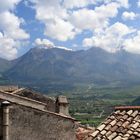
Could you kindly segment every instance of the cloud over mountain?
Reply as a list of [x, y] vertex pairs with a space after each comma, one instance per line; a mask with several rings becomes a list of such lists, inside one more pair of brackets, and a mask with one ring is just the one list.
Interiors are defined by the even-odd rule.
[[53, 48], [54, 47], [54, 43], [47, 39], [43, 39], [37, 38], [35, 41], [34, 45], [37, 46], [42, 47]]
[[[90, 47], [100, 47], [108, 51], [113, 52], [117, 50], [121, 47], [130, 52], [134, 53], [134, 50], [139, 50], [138, 45], [133, 46], [125, 42], [127, 41], [133, 44], [137, 44], [136, 38], [138, 37], [139, 27], [140, 22], [139, 9], [140, 1], [118, 0], [4, 0], [0, 6], [0, 20], [1, 18], [0, 27], [1, 40], [0, 47], [0, 56], [10, 60], [19, 56], [28, 50], [33, 47], [34, 42], [41, 44], [50, 43], [46, 40], [51, 40], [53, 44], [59, 44], [55, 46], [64, 46], [70, 48], [76, 44], [81, 50], [86, 48], [83, 46]], [[39, 38], [43, 38], [43, 40], [38, 40]], [[29, 45], [26, 44], [27, 40], [29, 43]], [[27, 49], [24, 47], [27, 45]]]
[[94, 35], [92, 38], [88, 38], [84, 39], [83, 44], [85, 46], [91, 46], [100, 47], [110, 52], [114, 52], [121, 48], [124, 41], [124, 38], [125, 36], [130, 34], [136, 31], [134, 30], [136, 29], [130, 28], [124, 24], [123, 24], [119, 22], [118, 22], [114, 24], [108, 28], [104, 30], [98, 34]]

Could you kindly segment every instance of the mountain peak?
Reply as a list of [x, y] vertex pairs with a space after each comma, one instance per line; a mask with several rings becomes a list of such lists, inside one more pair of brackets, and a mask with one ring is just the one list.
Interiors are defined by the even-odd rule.
[[66, 47], [58, 46], [46, 45], [48, 46], [37, 46], [31, 49], [35, 50], [33, 49], [38, 50], [60, 50], [73, 51], [72, 49]]
[[47, 84], [53, 83], [54, 85], [65, 84], [71, 85], [75, 84], [84, 83], [111, 83], [117, 81], [116, 83], [122, 83], [119, 81], [140, 81], [140, 74], [139, 76], [140, 66], [139, 62], [140, 60], [140, 55], [135, 55], [127, 52], [121, 49], [118, 53], [110, 53], [100, 48], [96, 48], [94, 47], [90, 49], [82, 51], [71, 51], [63, 48], [55, 47], [47, 49], [35, 47], [31, 49], [31, 50], [21, 57], [15, 62], [14, 66], [9, 69], [9, 70], [5, 72], [5, 75], [11, 79], [17, 81], [29, 82], [30, 81], [34, 83], [42, 84], [46, 83]]

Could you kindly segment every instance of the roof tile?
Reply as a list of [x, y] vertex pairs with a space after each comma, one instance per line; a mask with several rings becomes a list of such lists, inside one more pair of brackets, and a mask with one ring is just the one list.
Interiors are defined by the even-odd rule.
[[106, 132], [108, 131], [104, 130], [100, 133], [103, 135], [107, 133]]
[[132, 117], [136, 117], [137, 113], [138, 115], [138, 110], [135, 110], [131, 115]]
[[115, 133], [114, 131], [108, 138], [109, 140], [113, 140], [117, 135], [116, 131]]
[[109, 131], [106, 133], [106, 137], [109, 137], [112, 133], [113, 132]]
[[117, 122], [118, 121], [114, 120], [109, 124], [112, 126], [114, 126]]
[[128, 121], [124, 122], [122, 125], [125, 129], [129, 124], [131, 122]]
[[93, 137], [94, 137], [100, 132], [97, 130], [91, 134]]
[[126, 113], [129, 115], [130, 115], [134, 112], [131, 110], [130, 110]]
[[103, 139], [108, 140], [140, 140], [140, 107], [138, 106], [134, 107], [119, 107], [115, 108], [115, 110], [96, 130], [91, 136], [92, 136], [93, 140], [100, 140], [98, 139], [105, 140]]
[[135, 129], [140, 125], [137, 121], [136, 123], [131, 126]]
[[116, 125], [110, 129], [113, 133], [114, 132], [117, 130], [118, 126]]
[[99, 131], [102, 131], [106, 125], [104, 124], [103, 124], [97, 128]]
[[106, 130], [110, 130], [111, 126], [110, 124], [106, 126], [105, 129]]
[[114, 140], [121, 140], [121, 136], [117, 136]]

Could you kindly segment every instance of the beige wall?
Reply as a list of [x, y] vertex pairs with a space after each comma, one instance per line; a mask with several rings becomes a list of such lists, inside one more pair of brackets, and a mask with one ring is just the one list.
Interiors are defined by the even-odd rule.
[[65, 115], [69, 116], [69, 111], [68, 106], [62, 105], [60, 105], [59, 108], [59, 113], [61, 113]]
[[10, 140], [74, 140], [76, 139], [75, 134], [75, 126], [73, 120], [65, 118], [52, 114], [51, 114], [34, 109], [18, 105], [13, 105], [11, 109], [10, 110]]

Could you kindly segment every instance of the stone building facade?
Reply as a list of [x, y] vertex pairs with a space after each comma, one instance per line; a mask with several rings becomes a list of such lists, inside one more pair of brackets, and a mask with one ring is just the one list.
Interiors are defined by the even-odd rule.
[[45, 96], [26, 89], [20, 88], [15, 89], [12, 91], [10, 87], [10, 91], [5, 90], [0, 88], [0, 140], [76, 140], [75, 127], [75, 120], [69, 116], [68, 112], [67, 111], [67, 105], [65, 106], [66, 108], [66, 112], [62, 111], [60, 115], [58, 111], [56, 114], [56, 106], [58, 109], [58, 105], [55, 100]]

